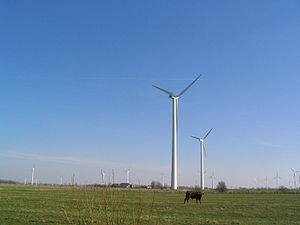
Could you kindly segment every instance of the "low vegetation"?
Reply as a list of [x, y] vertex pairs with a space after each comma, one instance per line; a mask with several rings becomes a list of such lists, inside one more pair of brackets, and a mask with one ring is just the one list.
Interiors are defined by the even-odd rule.
[[216, 189], [218, 192], [226, 192], [228, 190], [224, 181], [219, 181], [221, 182], [218, 182]]
[[235, 224], [257, 224], [261, 225], [278, 224], [299, 224], [300, 218], [300, 193], [295, 191], [280, 192], [276, 190], [272, 191], [246, 190], [235, 191], [229, 190], [223, 194], [216, 191], [206, 191], [201, 204], [197, 204], [192, 199], [189, 204], [183, 204], [185, 193], [183, 191], [132, 189], [113, 189], [95, 188], [63, 187], [7, 185], [0, 187], [0, 224], [11, 225], [32, 225], [54, 224], [61, 225], [93, 225], [108, 224], [112, 225], [125, 224], [193, 224], [197, 225], [214, 224], [232, 225]]

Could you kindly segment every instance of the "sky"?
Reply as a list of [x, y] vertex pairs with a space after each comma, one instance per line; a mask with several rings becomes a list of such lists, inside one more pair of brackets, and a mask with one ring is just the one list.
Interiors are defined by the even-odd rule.
[[[294, 186], [291, 168], [300, 172], [300, 104], [300, 2], [295, 0], [261, 1], [168, 1], [164, 0], [142, 1], [55, 1], [0, 1], [0, 179], [15, 180], [21, 182], [30, 181], [32, 166], [40, 183], [59, 183], [62, 175], [65, 184], [70, 183], [73, 173], [78, 184], [101, 183], [101, 169], [105, 171], [107, 182], [112, 181], [112, 169], [115, 174], [115, 182], [126, 182], [126, 170], [130, 169], [130, 182], [148, 184], [154, 180], [170, 184], [171, 162], [171, 136], [172, 120], [171, 101], [166, 94], [152, 87], [156, 85], [176, 93], [181, 91], [201, 73], [201, 78], [179, 99], [178, 162], [178, 186], [194, 186], [199, 184], [200, 160], [199, 143], [190, 135], [203, 137], [209, 129], [214, 128], [206, 140], [205, 176], [206, 187], [213, 185], [210, 176], [214, 173], [214, 183], [222, 180], [230, 187], [275, 187], [279, 185]], [[274, 178], [278, 172], [280, 178], [278, 184]]]

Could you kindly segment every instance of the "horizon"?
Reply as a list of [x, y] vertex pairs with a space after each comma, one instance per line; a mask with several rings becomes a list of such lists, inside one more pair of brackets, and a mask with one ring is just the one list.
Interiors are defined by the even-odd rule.
[[199, 1], [147, 2], [97, 2], [83, 3], [75, 0], [72, 4], [50, 1], [42, 2], [32, 0], [25, 2], [0, 2], [2, 34], [0, 38], [0, 179], [14, 180], [22, 183], [26, 177], [31, 179], [31, 170], [35, 166], [38, 179], [44, 183], [59, 183], [61, 176], [71, 179], [73, 173], [80, 184], [101, 182], [101, 170], [105, 171], [108, 178], [115, 169], [115, 179], [120, 183], [126, 180], [126, 170], [130, 170], [131, 181], [145, 184], [164, 179], [169, 186], [171, 181], [171, 137], [172, 119], [171, 102], [168, 96], [151, 86], [154, 85], [175, 93], [180, 92], [200, 74], [201, 78], [179, 99], [178, 160], [178, 186], [192, 186], [199, 185], [200, 160], [199, 143], [189, 136], [203, 137], [212, 127], [213, 129], [206, 141], [205, 176], [205, 187], [211, 183], [210, 177], [213, 173], [217, 180], [225, 182], [228, 187], [266, 187], [266, 176], [270, 187], [277, 186], [276, 176], [279, 184], [289, 188], [295, 186], [291, 169], [298, 170], [296, 187], [300, 187], [300, 150], [299, 88], [300, 28], [300, 4], [296, 1], [261, 1], [244, 2], [234, 1], [220, 2]]

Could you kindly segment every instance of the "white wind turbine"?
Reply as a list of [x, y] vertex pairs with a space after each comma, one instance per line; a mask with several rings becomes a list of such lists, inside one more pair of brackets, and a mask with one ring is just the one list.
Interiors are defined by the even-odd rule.
[[200, 174], [200, 186], [203, 191], [204, 189], [204, 171], [205, 173], [204, 168], [204, 153], [206, 156], [205, 144], [205, 140], [212, 130], [214, 128], [211, 128], [208, 132], [204, 137], [205, 138], [194, 137], [196, 136], [190, 136], [193, 138], [197, 139], [200, 143], [200, 163], [201, 161], [200, 169], [201, 173]]
[[[298, 181], [299, 179], [298, 184], [298, 188], [300, 188], [300, 174], [298, 176]], [[297, 174], [300, 173], [300, 171], [296, 171], [296, 175]]]
[[181, 92], [177, 95], [176, 95], [171, 92], [154, 85], [151, 85], [154, 87], [164, 92], [169, 95], [169, 96], [172, 100], [172, 112], [173, 116], [172, 121], [172, 158], [171, 177], [171, 188], [173, 189], [177, 189], [177, 141], [178, 121], [178, 103], [179, 97], [183, 95], [200, 77], [202, 75], [200, 75], [190, 84]]
[[106, 176], [105, 170], [104, 172], [101, 168], [101, 172], [102, 182], [105, 186], [106, 185], [105, 174]]
[[129, 183], [130, 177], [130, 171], [128, 168], [126, 171], [126, 183]]
[[265, 179], [266, 185], [266, 189], [270, 189], [268, 187], [268, 178], [267, 175]]
[[275, 178], [274, 176], [274, 179], [276, 180], [276, 184], [277, 188], [279, 184], [279, 179], [281, 179], [281, 176], [280, 178], [277, 171]]
[[112, 169], [112, 182], [114, 185], [115, 181], [115, 176], [114, 169]]
[[296, 171], [295, 170], [291, 168], [293, 175], [294, 184], [294, 188], [297, 189], [297, 185], [296, 176]]
[[35, 169], [33, 166], [32, 171], [31, 183], [33, 186], [34, 182], [35, 170]]
[[214, 189], [214, 180], [215, 178], [214, 173], [213, 171], [211, 176], [210, 176], [212, 183], [212, 189]]

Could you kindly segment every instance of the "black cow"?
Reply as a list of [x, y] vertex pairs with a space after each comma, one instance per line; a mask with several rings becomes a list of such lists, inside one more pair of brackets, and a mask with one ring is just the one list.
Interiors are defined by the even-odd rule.
[[201, 205], [201, 199], [203, 194], [204, 196], [204, 192], [203, 192], [187, 191], [185, 196], [184, 203], [184, 205], [186, 201], [188, 204], [188, 202], [190, 198], [192, 199], [196, 199], [196, 204], [198, 200]]

